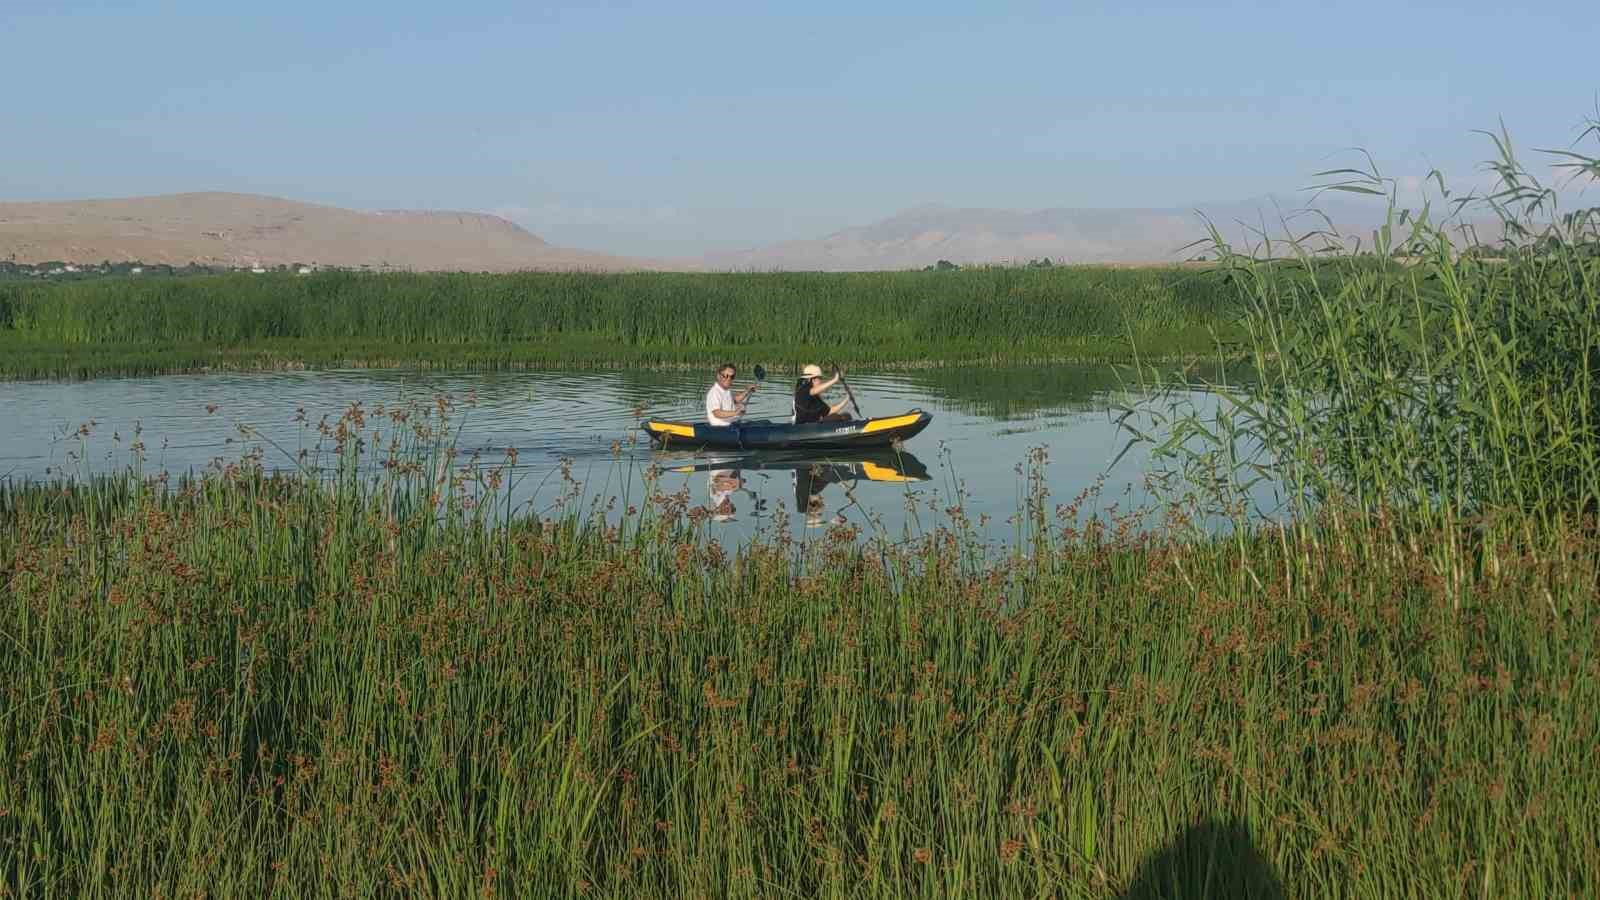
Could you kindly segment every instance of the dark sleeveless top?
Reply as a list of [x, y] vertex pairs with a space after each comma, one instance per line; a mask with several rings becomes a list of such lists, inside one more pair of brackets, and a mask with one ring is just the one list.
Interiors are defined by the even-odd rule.
[[821, 398], [810, 395], [811, 384], [810, 379], [802, 379], [797, 382], [794, 394], [795, 424], [802, 424], [818, 422], [828, 413], [829, 407]]

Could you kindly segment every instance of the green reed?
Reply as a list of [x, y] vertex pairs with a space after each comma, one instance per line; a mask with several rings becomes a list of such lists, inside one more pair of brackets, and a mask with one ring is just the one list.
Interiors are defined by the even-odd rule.
[[994, 267], [950, 272], [635, 274], [531, 273], [514, 275], [342, 273], [196, 276], [162, 279], [127, 277], [60, 283], [0, 283], [0, 374], [16, 377], [173, 371], [210, 366], [250, 367], [289, 364], [421, 364], [462, 368], [566, 365], [707, 364], [710, 358], [762, 354], [772, 361], [827, 356], [862, 364], [1126, 357], [1136, 341], [1145, 355], [1196, 354], [1212, 349], [1214, 329], [1229, 333], [1231, 293], [1200, 269], [1071, 267], [1034, 269]]
[[[1202, 417], [1184, 403], [1147, 406], [1162, 426], [1154, 439], [1181, 469], [1210, 469], [1241, 482], [1265, 473], [1288, 487], [1288, 512], [1305, 521], [1315, 508], [1348, 506], [1361, 515], [1390, 510], [1481, 527], [1513, 510], [1543, 518], [1593, 514], [1600, 495], [1600, 209], [1563, 210], [1558, 193], [1528, 173], [1504, 133], [1492, 135], [1498, 156], [1487, 165], [1499, 183], [1484, 195], [1454, 196], [1439, 177], [1437, 196], [1419, 210], [1398, 210], [1392, 183], [1374, 169], [1334, 171], [1328, 187], [1389, 196], [1389, 221], [1366, 241], [1371, 254], [1318, 258], [1326, 234], [1288, 243], [1235, 250], [1216, 240], [1219, 269], [1238, 288], [1245, 363], [1260, 376], [1244, 384], [1216, 385], [1228, 399], [1220, 416]], [[1600, 161], [1562, 150], [1580, 178], [1600, 174]]]
[[[540, 517], [492, 509], [509, 470], [452, 462], [445, 402], [433, 409], [361, 410], [315, 427], [289, 476], [267, 476], [256, 458], [180, 483], [126, 476], [0, 488], [0, 675], [0, 886], [18, 894], [800, 896], [1588, 895], [1600, 878], [1596, 825], [1600, 615], [1593, 593], [1600, 540], [1584, 529], [1547, 530], [1470, 555], [1459, 530], [1416, 528], [1404, 542], [1364, 519], [1320, 519], [1315, 537], [1269, 528], [1222, 540], [1182, 541], [1181, 508], [1167, 529], [1137, 530], [1129, 520], [1080, 523], [1076, 503], [1053, 504], [1042, 451], [1026, 460], [1025, 544], [998, 558], [973, 547], [959, 504], [903, 544], [836, 528], [817, 541], [775, 530], [736, 552], [720, 544], [702, 509], [645, 481], [608, 516], [567, 473], [550, 486], [558, 505]], [[1443, 544], [1482, 564], [1444, 569]]]

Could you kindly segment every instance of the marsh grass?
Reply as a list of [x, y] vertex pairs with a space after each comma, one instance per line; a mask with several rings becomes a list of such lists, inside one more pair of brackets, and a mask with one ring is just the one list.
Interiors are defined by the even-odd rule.
[[1145, 356], [1194, 355], [1212, 350], [1216, 332], [1232, 334], [1226, 292], [1201, 269], [1115, 269], [1085, 266], [1047, 269], [980, 268], [953, 272], [645, 274], [356, 274], [195, 276], [176, 279], [111, 278], [78, 283], [0, 283], [0, 375], [31, 378], [290, 366], [406, 365], [453, 369], [703, 365], [724, 355], [778, 362], [823, 357], [861, 364], [896, 365], [1128, 358], [1136, 341]]
[[[1600, 488], [1600, 209], [1563, 210], [1559, 194], [1529, 173], [1504, 132], [1491, 135], [1498, 156], [1486, 164], [1498, 185], [1482, 195], [1455, 195], [1436, 177], [1437, 195], [1419, 210], [1398, 209], [1394, 183], [1375, 169], [1328, 171], [1324, 188], [1388, 196], [1389, 222], [1369, 237], [1369, 256], [1322, 255], [1326, 248], [1348, 246], [1348, 237], [1320, 229], [1297, 241], [1235, 249], [1215, 239], [1219, 269], [1236, 288], [1247, 338], [1238, 359], [1224, 360], [1222, 372], [1248, 367], [1258, 374], [1248, 382], [1211, 384], [1227, 401], [1218, 416], [1200, 417], [1186, 401], [1167, 404], [1162, 396], [1142, 408], [1159, 424], [1144, 436], [1181, 471], [1206, 466], [1234, 476], [1234, 491], [1256, 478], [1271, 478], [1285, 485], [1288, 514], [1307, 522], [1314, 509], [1350, 507], [1360, 516], [1391, 510], [1473, 528], [1509, 516], [1521, 526], [1552, 518], [1569, 520], [1594, 512]], [[1600, 161], [1562, 150], [1578, 178], [1593, 181]], [[1492, 214], [1500, 235], [1480, 235], [1471, 222]], [[1600, 139], [1600, 124], [1585, 133]]]
[[1470, 569], [1440, 567], [1464, 541], [1457, 530], [1413, 531], [1408, 542], [1360, 517], [1324, 517], [1309, 540], [1294, 530], [1263, 529], [1222, 540], [1184, 541], [1119, 520], [1082, 523], [1076, 505], [1052, 501], [1043, 451], [1023, 462], [1022, 547], [1000, 557], [976, 547], [959, 504], [930, 519], [916, 540], [891, 544], [842, 526], [807, 542], [778, 529], [736, 552], [720, 545], [686, 494], [664, 495], [648, 477], [619, 521], [596, 509], [567, 472], [541, 515], [490, 516], [485, 509], [507, 471], [452, 460], [447, 405], [431, 410], [350, 411], [316, 430], [296, 471], [272, 476], [253, 458], [180, 482], [125, 476], [0, 488], [0, 685], [0, 883], [16, 894], [786, 896], [1108, 896], [1282, 888], [1286, 895], [1586, 895], [1596, 882], [1597, 702], [1595, 578], [1600, 542], [1589, 529], [1543, 530], [1532, 544], [1509, 537]]

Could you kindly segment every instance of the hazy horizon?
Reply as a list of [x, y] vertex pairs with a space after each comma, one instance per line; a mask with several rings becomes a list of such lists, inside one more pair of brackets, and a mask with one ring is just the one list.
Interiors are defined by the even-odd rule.
[[1531, 148], [1568, 146], [1598, 103], [1589, 58], [1600, 34], [1589, 6], [1565, 2], [1534, 10], [1353, 4], [1335, 18], [1259, 4], [1085, 5], [1064, 14], [1045, 4], [1014, 4], [975, 11], [934, 3], [896, 9], [824, 2], [791, 12], [706, 3], [671, 7], [472, 5], [280, 2], [269, 11], [224, 9], [185, 0], [102, 10], [92, 3], [19, 0], [0, 12], [0, 79], [14, 86], [0, 159], [0, 200], [66, 200], [204, 191], [256, 193], [355, 209], [459, 209], [501, 214], [557, 246], [644, 257], [693, 257], [825, 236], [928, 204], [988, 210], [1180, 209], [1297, 191], [1319, 170], [1365, 162], [1351, 147], [1370, 149], [1384, 173], [1414, 185], [1432, 168], [1469, 184], [1494, 146], [1475, 130], [1506, 125], [1530, 165], [1546, 164]]

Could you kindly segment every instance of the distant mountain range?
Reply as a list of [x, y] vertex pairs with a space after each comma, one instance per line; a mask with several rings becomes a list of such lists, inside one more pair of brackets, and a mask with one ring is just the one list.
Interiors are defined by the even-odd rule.
[[[111, 200], [0, 203], [0, 261], [98, 263], [104, 260], [245, 267], [299, 264], [385, 270], [450, 271], [581, 270], [888, 270], [926, 267], [943, 260], [963, 265], [1023, 263], [1047, 258], [1054, 262], [1143, 264], [1181, 261], [1213, 250], [1193, 243], [1208, 236], [1203, 214], [1235, 244], [1259, 242], [1262, 229], [1276, 240], [1286, 233], [1280, 218], [1304, 204], [1304, 198], [1268, 196], [1241, 202], [1205, 204], [1192, 209], [1050, 209], [1022, 211], [921, 206], [868, 225], [846, 229], [824, 237], [706, 255], [699, 259], [644, 259], [555, 247], [507, 219], [481, 213], [403, 210], [364, 212], [256, 195], [225, 193], [191, 193]], [[1367, 238], [1384, 216], [1384, 203], [1325, 195], [1317, 204], [1344, 233]], [[1299, 234], [1325, 225], [1321, 218], [1299, 217], [1286, 230]]]
[[678, 267], [670, 261], [636, 260], [600, 253], [554, 247], [510, 221], [483, 213], [403, 210], [364, 212], [256, 195], [213, 192], [65, 202], [0, 202], [0, 260], [28, 263], [51, 261], [86, 263], [135, 261], [175, 265], [194, 263], [231, 267], [276, 266], [296, 263], [351, 268], [476, 271], [549, 270], [612, 270]]
[[[1177, 262], [1215, 251], [1193, 243], [1207, 238], [1207, 218], [1237, 247], [1258, 241], [1263, 233], [1277, 239], [1290, 232], [1298, 234], [1327, 225], [1321, 219], [1293, 215], [1286, 230], [1281, 219], [1305, 204], [1303, 199], [1268, 196], [1244, 202], [1207, 204], [1190, 209], [1050, 209], [1022, 211], [921, 206], [866, 226], [843, 230], [819, 239], [792, 241], [736, 252], [706, 255], [707, 268], [743, 270], [868, 270], [921, 268], [943, 260], [962, 265], [1021, 263], [1047, 258], [1058, 263], [1148, 263]], [[1385, 213], [1383, 203], [1367, 204], [1336, 200], [1319, 204], [1343, 232], [1363, 235], [1380, 224]]]

